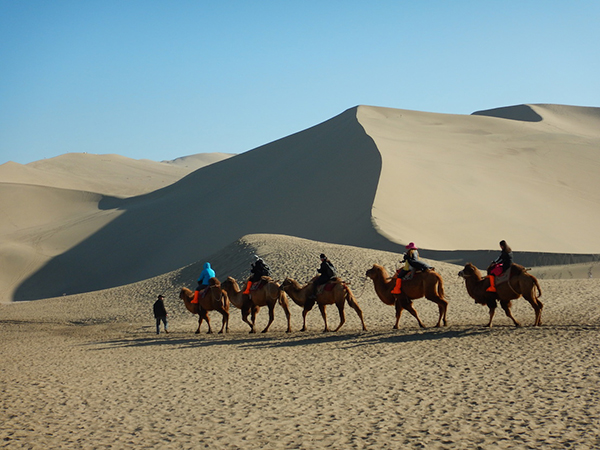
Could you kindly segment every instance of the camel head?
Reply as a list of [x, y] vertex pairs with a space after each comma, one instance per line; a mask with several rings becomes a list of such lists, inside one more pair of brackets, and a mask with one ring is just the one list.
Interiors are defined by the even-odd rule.
[[384, 267], [374, 263], [373, 267], [367, 270], [365, 275], [373, 280], [374, 280], [378, 277], [388, 278], [387, 277], [387, 273], [384, 268]]
[[239, 286], [237, 282], [233, 277], [229, 276], [228, 276], [226, 280], [223, 282], [221, 284], [222, 289], [228, 290], [232, 289], [235, 290], [239, 290]]
[[183, 287], [180, 292], [179, 298], [183, 300], [190, 299], [188, 298], [193, 297], [193, 293], [190, 289]]
[[471, 263], [467, 263], [464, 268], [464, 269], [459, 272], [458, 276], [463, 278], [466, 279], [473, 276], [478, 277], [476, 278], [481, 279], [481, 274], [477, 268], [476, 266]]
[[290, 288], [300, 290], [301, 288], [299, 284], [294, 280], [290, 278], [285, 278], [281, 285], [281, 289], [284, 290], [287, 288]]

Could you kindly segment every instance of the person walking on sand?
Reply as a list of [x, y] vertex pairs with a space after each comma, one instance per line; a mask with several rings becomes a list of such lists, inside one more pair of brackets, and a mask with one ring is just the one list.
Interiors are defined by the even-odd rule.
[[158, 295], [158, 298], [154, 304], [153, 307], [154, 316], [156, 320], [156, 334], [160, 334], [160, 324], [162, 320], [164, 326], [164, 330], [168, 335], [168, 325], [167, 316], [168, 314], [164, 305], [164, 295]]

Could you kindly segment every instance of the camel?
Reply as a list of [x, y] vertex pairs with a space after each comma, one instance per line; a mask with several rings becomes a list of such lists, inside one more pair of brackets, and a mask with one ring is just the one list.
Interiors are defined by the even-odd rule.
[[[316, 303], [317, 303], [325, 324], [324, 332], [330, 331], [327, 324], [326, 307], [328, 305], [335, 304], [339, 310], [340, 322], [338, 326], [334, 331], [338, 331], [345, 322], [344, 306], [346, 301], [356, 312], [362, 324], [363, 331], [367, 330], [365, 325], [362, 311], [358, 305], [354, 296], [349, 287], [340, 280], [334, 284], [332, 291], [324, 290], [316, 296]], [[281, 288], [291, 297], [294, 302], [303, 308], [303, 326], [301, 331], [306, 331], [306, 315], [312, 308], [315, 302], [308, 298], [313, 288], [312, 281], [303, 287], [296, 281], [290, 278], [286, 278], [282, 284]]]
[[438, 305], [439, 311], [439, 317], [436, 327], [440, 327], [442, 322], [445, 327], [448, 324], [446, 318], [448, 303], [444, 296], [443, 279], [438, 273], [431, 270], [415, 273], [412, 279], [402, 281], [401, 290], [401, 294], [392, 294], [391, 292], [395, 286], [396, 282], [396, 277], [390, 277], [384, 267], [380, 265], [374, 264], [373, 267], [367, 270], [366, 276], [373, 280], [375, 290], [379, 298], [387, 305], [395, 305], [396, 313], [396, 321], [393, 329], [398, 329], [401, 316], [404, 309], [414, 316], [421, 328], [425, 327], [413, 306], [412, 301], [419, 298], [424, 297]]
[[[267, 283], [256, 290], [251, 291], [251, 295], [245, 295], [234, 278], [228, 277], [222, 284], [222, 288], [226, 291], [233, 304], [240, 309], [242, 309], [242, 318], [251, 328], [250, 333], [255, 333], [255, 323], [256, 315], [262, 306], [267, 306], [269, 309], [269, 321], [266, 327], [261, 332], [266, 333], [274, 320], [274, 309], [278, 302], [284, 310], [287, 320], [287, 328], [286, 332], [291, 332], [291, 318], [288, 301], [286, 295], [280, 288], [278, 284], [268, 277], [262, 277]], [[251, 313], [251, 323], [247, 318], [249, 313]]]
[[199, 315], [198, 328], [194, 334], [199, 334], [202, 321], [205, 320], [208, 326], [208, 334], [212, 333], [208, 312], [215, 310], [223, 316], [222, 327], [218, 334], [222, 334], [224, 330], [228, 333], [229, 311], [230, 302], [226, 292], [222, 290], [220, 282], [217, 278], [211, 278], [209, 282], [209, 287], [204, 298], [200, 295], [197, 304], [192, 303], [194, 296], [194, 292], [184, 286], [180, 293], [180, 298], [183, 300], [186, 307], [191, 313]]
[[511, 301], [522, 296], [530, 303], [534, 310], [535, 314], [534, 326], [542, 325], [541, 316], [543, 305], [538, 297], [542, 294], [537, 278], [527, 273], [527, 269], [522, 266], [513, 263], [510, 268], [511, 272], [509, 280], [496, 286], [497, 292], [488, 292], [487, 290], [490, 286], [489, 278], [483, 277], [478, 269], [472, 263], [467, 263], [464, 268], [457, 274], [461, 277], [465, 279], [466, 288], [470, 296], [474, 299], [476, 303], [487, 305], [489, 309], [489, 322], [485, 327], [491, 327], [497, 303], [496, 301], [500, 299], [500, 304], [506, 314], [513, 322], [516, 327], [521, 326], [511, 313]]

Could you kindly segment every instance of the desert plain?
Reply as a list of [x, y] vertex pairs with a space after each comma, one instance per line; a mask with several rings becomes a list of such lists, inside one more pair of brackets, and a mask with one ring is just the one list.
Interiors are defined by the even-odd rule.
[[[522, 105], [458, 116], [364, 106], [353, 108], [320, 125], [239, 155], [196, 155], [169, 162], [135, 161], [115, 155], [70, 154], [25, 165], [7, 163], [0, 166], [0, 259], [2, 264], [0, 318], [0, 445], [4, 448], [176, 448], [270, 449], [507, 448], [600, 448], [599, 262], [600, 184], [600, 109], [559, 105]], [[245, 279], [256, 254], [268, 263], [277, 281], [289, 276], [304, 284], [316, 274], [320, 253], [326, 253], [353, 292], [364, 314], [367, 330], [363, 332], [355, 312], [346, 305], [346, 322], [339, 331], [326, 333], [317, 307], [307, 314], [307, 331], [300, 332], [302, 309], [290, 300], [292, 332], [288, 334], [282, 307], [275, 308], [275, 321], [267, 333], [249, 334], [238, 309], [230, 308], [229, 333], [194, 334], [198, 323], [179, 298], [181, 287], [193, 287], [204, 262], [210, 261], [219, 278]], [[500, 238], [512, 245], [515, 261], [526, 265], [540, 282], [543, 326], [533, 327], [533, 310], [523, 298], [513, 302], [513, 313], [523, 326], [515, 327], [499, 308], [489, 329], [487, 307], [474, 303], [457, 274], [468, 260], [482, 268], [497, 255]], [[398, 330], [393, 330], [394, 308], [381, 303], [365, 273], [374, 263], [396, 270], [407, 242], [416, 242], [424, 259], [443, 277], [449, 325], [435, 329], [437, 305], [423, 298], [413, 302], [427, 328], [404, 311]], [[151, 304], [163, 293], [169, 316], [169, 334], [157, 334]], [[334, 329], [340, 321], [336, 307], [327, 307], [327, 321]], [[264, 307], [256, 318], [259, 331], [266, 325], [268, 313]], [[219, 330], [221, 317], [212, 311], [211, 325]]]

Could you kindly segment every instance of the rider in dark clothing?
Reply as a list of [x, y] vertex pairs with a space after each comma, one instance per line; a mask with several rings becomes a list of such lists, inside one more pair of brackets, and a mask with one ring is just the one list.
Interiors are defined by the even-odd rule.
[[501, 267], [501, 272], [498, 268], [496, 273], [494, 275], [498, 275], [505, 272], [509, 269], [512, 264], [513, 257], [512, 256], [512, 250], [503, 239], [500, 243], [501, 250], [501, 254], [497, 259], [492, 262], [493, 267]]
[[317, 271], [320, 275], [313, 283], [313, 290], [310, 298], [314, 300], [316, 296], [317, 289], [322, 285], [327, 283], [328, 281], [337, 276], [335, 270], [334, 266], [324, 254], [321, 254], [320, 257], [321, 261], [321, 265]]
[[248, 281], [244, 294], [249, 294], [252, 283], [260, 281], [262, 276], [271, 276], [271, 271], [268, 265], [259, 257], [255, 255], [256, 260], [251, 266], [251, 275]]
[[501, 240], [499, 244], [501, 249], [501, 254], [497, 259], [493, 261], [488, 269], [489, 278], [490, 282], [490, 286], [486, 290], [489, 292], [496, 292], [496, 282], [495, 277], [500, 275], [504, 273], [509, 270], [512, 264], [512, 251], [510, 247], [505, 240]]
[[251, 271], [252, 275], [249, 280], [253, 282], [260, 280], [262, 276], [270, 276], [271, 272], [269, 266], [259, 257], [256, 262], [251, 265]]

